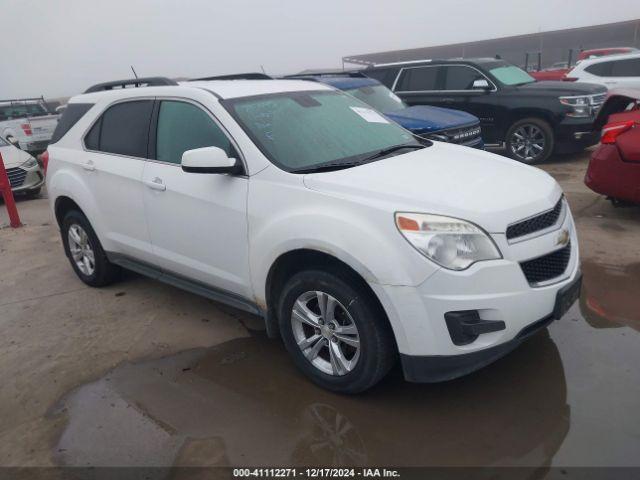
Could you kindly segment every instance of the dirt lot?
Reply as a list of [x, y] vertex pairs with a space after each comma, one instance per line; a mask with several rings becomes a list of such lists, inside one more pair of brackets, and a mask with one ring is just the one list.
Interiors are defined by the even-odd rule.
[[[439, 385], [405, 384], [397, 371], [372, 391], [356, 397], [339, 397], [316, 388], [295, 371], [280, 343], [266, 339], [258, 319], [131, 273], [118, 284], [99, 290], [86, 287], [76, 278], [65, 257], [46, 199], [19, 201], [25, 228], [0, 230], [0, 466], [69, 465], [415, 465], [640, 466], [640, 332], [640, 208], [615, 209], [605, 199], [589, 191], [582, 182], [589, 155], [557, 158], [543, 165], [564, 187], [578, 225], [585, 285], [580, 305], [501, 361], [465, 378]], [[7, 226], [6, 211], [1, 207], [0, 224]]]

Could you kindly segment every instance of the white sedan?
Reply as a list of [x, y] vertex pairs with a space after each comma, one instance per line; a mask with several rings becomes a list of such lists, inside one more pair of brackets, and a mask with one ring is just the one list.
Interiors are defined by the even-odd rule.
[[16, 147], [0, 137], [0, 152], [8, 177], [13, 193], [24, 193], [28, 195], [38, 195], [44, 183], [45, 176], [42, 169], [35, 158], [28, 153]]

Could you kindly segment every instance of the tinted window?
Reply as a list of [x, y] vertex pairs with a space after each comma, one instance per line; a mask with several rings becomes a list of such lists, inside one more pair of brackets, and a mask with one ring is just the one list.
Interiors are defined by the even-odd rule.
[[585, 67], [585, 71], [591, 74], [598, 76], [609, 76], [611, 71], [611, 67], [613, 62], [601, 62], [603, 63], [598, 63]]
[[147, 157], [147, 149], [149, 128], [153, 104], [153, 100], [139, 100], [117, 104], [107, 109], [100, 119], [85, 138], [85, 144], [88, 148], [99, 151], [143, 158]]
[[611, 62], [612, 64], [612, 71], [611, 76], [618, 77], [640, 77], [640, 58], [632, 58], [634, 59], [619, 60]]
[[484, 79], [485, 77], [473, 68], [462, 66], [449, 66], [444, 68], [445, 72], [445, 90], [469, 90], [473, 89], [473, 82], [478, 79]]
[[160, 105], [157, 128], [156, 153], [156, 160], [180, 164], [184, 151], [205, 147], [213, 146], [221, 148], [232, 158], [237, 156], [229, 139], [217, 124], [200, 108], [189, 103], [173, 101], [163, 101]]
[[55, 143], [61, 139], [84, 115], [94, 104], [82, 103], [72, 103], [74, 104], [69, 104], [59, 119], [58, 123], [54, 132], [50, 143]]
[[378, 81], [390, 88], [392, 87], [399, 70], [396, 67], [391, 69], [384, 69], [368, 70], [362, 71], [365, 75]]
[[441, 68], [435, 67], [416, 67], [414, 68], [409, 68], [404, 70], [396, 90], [401, 91], [411, 91], [436, 90], [437, 80], [437, 75]]

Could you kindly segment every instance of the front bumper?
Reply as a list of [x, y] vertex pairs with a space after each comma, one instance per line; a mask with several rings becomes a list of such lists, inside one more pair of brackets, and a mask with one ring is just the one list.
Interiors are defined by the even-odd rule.
[[[555, 228], [539, 236], [522, 241], [509, 243], [504, 234], [492, 234], [503, 255], [504, 259], [480, 262], [463, 271], [440, 269], [418, 286], [397, 286], [370, 284], [384, 307], [393, 329], [407, 378], [430, 378], [434, 381], [453, 378], [486, 365], [516, 347], [523, 338], [523, 332], [528, 332], [535, 325], [553, 315], [559, 290], [580, 278], [578, 242], [572, 217], [569, 212]], [[564, 231], [569, 232], [571, 251], [566, 268], [562, 274], [541, 286], [530, 286], [521, 267], [521, 262], [558, 250], [558, 241]], [[474, 341], [463, 344], [455, 344], [445, 318], [447, 312], [476, 311], [480, 320], [504, 323], [504, 328], [479, 335]], [[433, 362], [433, 372], [421, 364]], [[427, 369], [424, 375], [415, 373]]]
[[577, 118], [565, 117], [558, 125], [555, 132], [555, 153], [570, 153], [580, 151], [599, 142], [600, 138], [600, 132], [593, 130], [593, 118], [587, 118], [582, 119]]
[[24, 173], [17, 175], [9, 175], [13, 193], [27, 193], [42, 187], [45, 182], [45, 176], [40, 166], [38, 166], [27, 169], [20, 168], [11, 170], [19, 170]]

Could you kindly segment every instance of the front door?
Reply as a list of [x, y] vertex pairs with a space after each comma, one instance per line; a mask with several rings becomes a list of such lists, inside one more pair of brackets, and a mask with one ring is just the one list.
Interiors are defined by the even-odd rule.
[[238, 158], [238, 153], [228, 135], [202, 106], [182, 100], [160, 100], [157, 106], [157, 120], [152, 124], [150, 160], [145, 165], [143, 176], [145, 210], [156, 263], [166, 271], [250, 299], [247, 232], [247, 203], [248, 177], [214, 174], [185, 173], [180, 166], [182, 154], [188, 150], [210, 146], [222, 148], [231, 157]]

